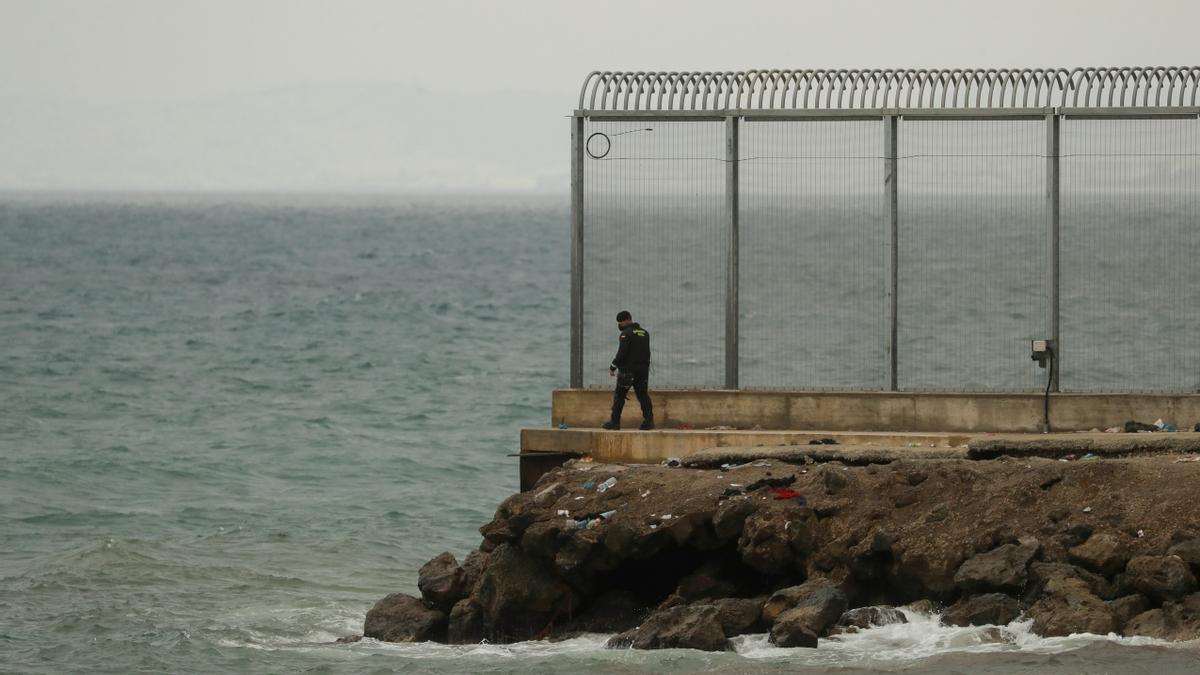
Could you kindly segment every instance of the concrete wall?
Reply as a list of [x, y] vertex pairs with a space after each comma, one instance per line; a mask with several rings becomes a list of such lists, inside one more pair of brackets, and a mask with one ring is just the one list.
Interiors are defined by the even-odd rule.
[[[1015, 394], [832, 392], [828, 393], [708, 390], [700, 391], [652, 390], [657, 426], [671, 430], [683, 425], [698, 429], [721, 426], [743, 429], [784, 430], [958, 432], [1019, 432], [1036, 433], [1042, 431], [1043, 397], [1039, 394]], [[1150, 423], [1159, 418], [1176, 423], [1181, 430], [1190, 430], [1200, 419], [1200, 395], [1052, 394], [1049, 406], [1052, 431], [1081, 431], [1123, 424], [1127, 419]], [[552, 424], [566, 423], [570, 428], [595, 428], [608, 418], [612, 394], [607, 390], [554, 390], [552, 397]], [[641, 417], [635, 401], [626, 405], [623, 426], [635, 429]]]

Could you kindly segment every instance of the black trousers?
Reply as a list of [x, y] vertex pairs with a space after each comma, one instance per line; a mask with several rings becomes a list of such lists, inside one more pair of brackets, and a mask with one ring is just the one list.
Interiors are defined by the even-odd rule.
[[629, 389], [633, 389], [641, 407], [642, 415], [645, 421], [652, 420], [653, 416], [652, 402], [648, 392], [648, 381], [649, 371], [648, 367], [636, 367], [618, 372], [616, 386], [614, 392], [611, 420], [619, 424]]

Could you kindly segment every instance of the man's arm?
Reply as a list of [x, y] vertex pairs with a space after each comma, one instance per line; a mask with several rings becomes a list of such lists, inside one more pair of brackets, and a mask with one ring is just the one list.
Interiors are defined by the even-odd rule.
[[619, 339], [619, 348], [613, 360], [610, 365], [610, 372], [624, 366], [628, 357], [629, 343], [626, 332], [622, 332]]

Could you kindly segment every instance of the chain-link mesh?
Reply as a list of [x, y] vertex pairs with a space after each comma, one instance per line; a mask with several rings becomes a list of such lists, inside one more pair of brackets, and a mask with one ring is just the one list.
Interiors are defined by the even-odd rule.
[[651, 332], [652, 356], [651, 384], [657, 387], [721, 387], [724, 379], [724, 325], [729, 238], [725, 215], [725, 135], [723, 122], [701, 121], [612, 122], [590, 121], [585, 125], [584, 188], [584, 386], [611, 386], [607, 368], [617, 348], [616, 312], [625, 308]]
[[1061, 389], [1073, 391], [1200, 391], [1200, 122], [1193, 119], [1064, 119], [1061, 129], [1062, 218], [1061, 223]]
[[1044, 386], [1046, 373], [1030, 360], [1030, 340], [1047, 336], [1047, 273], [1046, 122], [1021, 120], [903, 120], [899, 127], [898, 385], [901, 390], [951, 390], [1006, 391], [1031, 390]]
[[887, 330], [885, 312], [887, 230], [884, 221], [883, 127], [881, 121], [796, 121], [743, 122], [740, 133], [740, 307], [739, 336], [740, 384], [746, 388], [879, 389], [885, 385]]

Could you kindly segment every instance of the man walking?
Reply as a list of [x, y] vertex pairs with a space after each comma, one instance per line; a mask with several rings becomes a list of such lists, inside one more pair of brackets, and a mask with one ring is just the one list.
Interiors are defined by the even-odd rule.
[[649, 332], [633, 321], [630, 312], [623, 310], [617, 314], [616, 319], [620, 331], [619, 348], [609, 368], [610, 376], [617, 376], [610, 420], [602, 425], [605, 430], [619, 430], [622, 412], [629, 389], [633, 388], [642, 410], [643, 420], [638, 429], [645, 430], [654, 429], [652, 404], [648, 391], [648, 379], [651, 354]]

